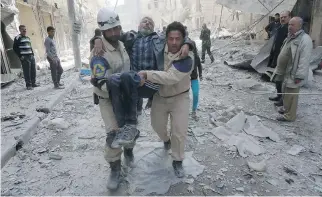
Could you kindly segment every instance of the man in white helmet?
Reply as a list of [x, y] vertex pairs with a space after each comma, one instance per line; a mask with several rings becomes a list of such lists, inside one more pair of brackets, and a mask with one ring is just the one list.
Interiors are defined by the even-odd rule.
[[[92, 84], [94, 85], [94, 102], [96, 96], [96, 104], [99, 104], [101, 115], [105, 124], [107, 134], [104, 158], [109, 162], [111, 171], [109, 178], [107, 187], [112, 190], [117, 189], [120, 183], [121, 163], [121, 155], [123, 151], [122, 148], [111, 148], [111, 144], [113, 141], [119, 126], [113, 111], [112, 103], [110, 97], [107, 80], [106, 79], [116, 73], [122, 73], [120, 72], [130, 71], [130, 60], [128, 55], [122, 42], [119, 41], [121, 34], [121, 24], [118, 15], [113, 11], [107, 8], [101, 8], [98, 13], [97, 20], [99, 27], [102, 32], [102, 37], [95, 40], [95, 47], [100, 47], [104, 50], [100, 50], [100, 56], [97, 56], [94, 49], [91, 53]], [[125, 160], [133, 160], [133, 155], [132, 151], [134, 144], [124, 147], [124, 154]]]

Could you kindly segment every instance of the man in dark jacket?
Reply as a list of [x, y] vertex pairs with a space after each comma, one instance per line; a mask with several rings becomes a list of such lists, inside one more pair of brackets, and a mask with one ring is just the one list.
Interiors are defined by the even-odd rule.
[[[267, 66], [270, 67], [275, 68], [277, 63], [277, 59], [280, 53], [280, 51], [283, 45], [284, 40], [287, 38], [288, 32], [288, 22], [290, 21], [291, 17], [291, 12], [287, 11], [285, 11], [281, 13], [281, 25], [277, 30], [275, 37], [274, 43], [270, 54], [269, 61]], [[269, 100], [274, 101], [276, 101], [275, 105], [278, 106], [283, 106], [282, 100], [282, 96], [283, 95], [279, 94], [275, 97], [270, 97]], [[282, 89], [283, 79], [273, 79], [276, 84], [277, 93], [282, 93]]]
[[276, 12], [274, 21], [269, 24], [265, 27], [265, 31], [266, 31], [268, 35], [268, 39], [272, 37], [276, 32], [277, 30], [280, 26], [281, 25], [280, 20], [280, 15], [281, 14], [277, 13]]
[[207, 50], [207, 53], [209, 56], [211, 60], [211, 64], [212, 63], [214, 62], [214, 58], [210, 50], [211, 48], [211, 40], [210, 36], [211, 32], [210, 31], [207, 27], [206, 24], [203, 24], [202, 31], [201, 30], [200, 40], [202, 40], [202, 52], [201, 63], [204, 63], [205, 61], [205, 53]]
[[90, 41], [90, 50], [91, 52], [94, 47], [94, 43], [95, 39], [101, 37], [102, 35], [101, 31], [98, 27], [97, 29], [96, 27], [94, 36]]
[[36, 84], [36, 67], [35, 60], [30, 38], [26, 35], [26, 26], [24, 25], [20, 25], [19, 27], [20, 35], [16, 36], [14, 40], [13, 49], [21, 61], [23, 72], [27, 90], [31, 90], [34, 88], [32, 87], [36, 87], [40, 86]]

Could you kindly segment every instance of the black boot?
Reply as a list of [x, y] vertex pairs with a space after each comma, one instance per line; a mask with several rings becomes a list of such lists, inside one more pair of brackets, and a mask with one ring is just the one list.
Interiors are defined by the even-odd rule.
[[55, 89], [64, 89], [64, 87], [59, 85], [59, 83], [55, 83], [54, 86]]
[[278, 101], [273, 104], [277, 107], [282, 107], [283, 105], [283, 101], [284, 100], [280, 99]]
[[175, 175], [179, 178], [183, 178], [185, 175], [184, 170], [182, 165], [182, 161], [173, 161], [172, 166], [173, 166]]
[[121, 181], [121, 160], [117, 160], [117, 161], [108, 163], [110, 164], [110, 168], [111, 170], [107, 186], [108, 189], [112, 190], [116, 190], [118, 187]]
[[276, 102], [280, 100], [282, 98], [279, 96], [275, 96], [277, 97], [269, 97], [270, 102], [271, 101], [275, 101]]
[[133, 165], [134, 157], [133, 152], [133, 148], [124, 148], [124, 155], [125, 161], [125, 165], [131, 167]]
[[164, 142], [164, 149], [166, 150], [170, 150], [171, 148], [171, 141], [169, 140], [166, 142]]

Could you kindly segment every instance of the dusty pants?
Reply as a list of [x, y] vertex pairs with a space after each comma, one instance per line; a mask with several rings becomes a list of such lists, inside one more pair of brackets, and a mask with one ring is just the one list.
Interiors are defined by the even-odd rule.
[[61, 76], [63, 72], [63, 68], [62, 67], [59, 59], [55, 60], [52, 60], [48, 58], [47, 59], [50, 65], [52, 80], [54, 84], [56, 84], [60, 83]]
[[209, 56], [212, 62], [214, 59], [214, 58], [211, 52], [210, 46], [211, 48], [211, 46], [206, 45], [202, 45], [202, 55], [201, 60], [204, 61], [205, 59], [205, 57], [206, 51]]
[[23, 60], [21, 60], [22, 67], [25, 81], [27, 87], [30, 87], [36, 83], [36, 67], [35, 60], [33, 55], [25, 55], [24, 57], [23, 55]]
[[[289, 88], [285, 87], [285, 91], [283, 92], [288, 93], [288, 94], [285, 94], [283, 98], [284, 105], [285, 111], [284, 118], [287, 120], [291, 121], [295, 121], [296, 120], [296, 116], [298, 103], [298, 98], [299, 88]], [[294, 94], [289, 94], [290, 93], [296, 93]]]
[[[114, 130], [118, 128], [118, 126], [113, 110], [112, 104], [109, 98], [100, 98], [99, 100], [99, 104], [101, 115], [102, 116], [107, 134], [106, 142], [105, 146], [104, 157], [107, 162], [114, 162], [121, 159], [122, 149], [123, 148], [116, 149], [110, 148], [110, 146], [114, 139], [116, 133], [112, 132]], [[125, 148], [133, 148], [134, 144], [131, 146]]]
[[[188, 127], [189, 113], [189, 105], [190, 103], [189, 92], [185, 92], [176, 96], [168, 98], [164, 98], [157, 94], [154, 95], [151, 110], [151, 123], [153, 128], [160, 138], [165, 142], [171, 139], [171, 147], [173, 160], [178, 161], [182, 161], [184, 158], [184, 151]], [[167, 127], [169, 115], [170, 115], [171, 125], [171, 131], [169, 136], [167, 131]]]

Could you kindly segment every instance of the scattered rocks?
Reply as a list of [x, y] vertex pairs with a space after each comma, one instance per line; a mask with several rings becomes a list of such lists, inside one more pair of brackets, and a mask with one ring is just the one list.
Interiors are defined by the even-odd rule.
[[289, 184], [295, 183], [294, 182], [294, 180], [290, 178], [284, 180]]
[[42, 154], [40, 153], [44, 153], [48, 151], [47, 148], [41, 148], [37, 150], [37, 153]]
[[94, 139], [96, 137], [94, 136], [79, 136], [78, 139]]
[[225, 184], [224, 183], [220, 183], [215, 186], [218, 188], [224, 188]]
[[286, 152], [289, 154], [295, 156], [299, 154], [300, 153], [305, 151], [305, 148], [299, 145], [294, 145]]
[[61, 155], [50, 153], [49, 155], [49, 159], [56, 160], [61, 160], [63, 157]]
[[277, 186], [278, 184], [277, 180], [271, 179], [267, 180], [268, 183], [274, 186]]
[[187, 179], [186, 178], [185, 183], [192, 184], [194, 181], [194, 179]]
[[58, 118], [48, 121], [48, 123], [47, 128], [52, 129], [60, 129], [64, 130], [69, 128], [69, 126], [68, 122], [67, 122], [62, 118]]
[[86, 150], [88, 148], [88, 144], [81, 144], [83, 145], [79, 145], [76, 149], [77, 150]]
[[244, 188], [243, 187], [239, 187], [235, 189], [237, 190], [235, 191], [244, 192]]
[[297, 172], [292, 169], [289, 168], [285, 166], [284, 165], [283, 170], [287, 173], [293, 175], [297, 175]]
[[252, 170], [259, 172], [264, 172], [266, 169], [266, 160], [264, 160], [258, 163], [248, 161], [247, 163], [249, 168]]
[[187, 189], [188, 192], [193, 194], [194, 192], [194, 187], [191, 185], [189, 185]]

